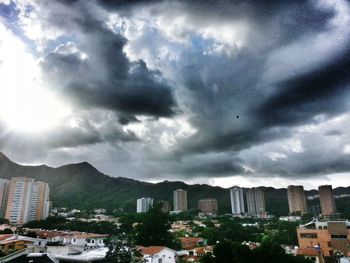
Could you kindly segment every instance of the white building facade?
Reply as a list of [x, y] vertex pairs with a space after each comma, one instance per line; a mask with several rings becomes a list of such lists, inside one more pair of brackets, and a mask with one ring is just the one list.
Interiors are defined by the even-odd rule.
[[245, 213], [244, 199], [243, 194], [243, 189], [239, 187], [234, 187], [230, 189], [230, 193], [231, 203], [232, 214], [238, 215], [239, 214]]
[[176, 261], [176, 251], [166, 247], [158, 246], [149, 246], [151, 247], [146, 247], [141, 249], [141, 251], [140, 251], [143, 256], [144, 262], [147, 263], [175, 263]]
[[142, 197], [144, 198], [137, 199], [137, 213], [144, 213], [149, 211], [149, 210], [153, 205], [153, 199], [148, 197]]

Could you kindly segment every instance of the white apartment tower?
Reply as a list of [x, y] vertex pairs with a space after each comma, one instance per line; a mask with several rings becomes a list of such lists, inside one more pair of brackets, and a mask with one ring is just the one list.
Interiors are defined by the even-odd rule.
[[186, 211], [187, 209], [187, 191], [182, 189], [178, 189], [173, 192], [174, 210], [175, 211]]
[[153, 199], [148, 197], [143, 197], [139, 199], [137, 199], [137, 213], [141, 213], [148, 212], [149, 210], [153, 205]]
[[232, 214], [238, 214], [245, 213], [244, 201], [243, 194], [243, 189], [239, 187], [234, 187], [230, 189], [231, 204]]

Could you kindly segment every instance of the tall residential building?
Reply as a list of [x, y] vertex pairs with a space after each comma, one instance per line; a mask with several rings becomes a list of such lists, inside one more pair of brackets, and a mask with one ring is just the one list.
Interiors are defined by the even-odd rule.
[[178, 189], [173, 192], [174, 212], [175, 211], [186, 211], [187, 209], [187, 191], [182, 189]]
[[50, 201], [49, 200], [49, 188], [47, 183], [41, 182], [35, 182], [33, 178], [19, 177], [12, 177], [9, 188], [7, 205], [5, 217], [7, 219], [13, 224], [23, 224], [31, 220], [41, 220], [46, 219], [49, 214]]
[[287, 189], [288, 200], [289, 210], [290, 213], [300, 212], [301, 214], [305, 214], [308, 212], [306, 199], [303, 186], [301, 186], [289, 185]]
[[244, 201], [243, 194], [243, 189], [238, 187], [234, 187], [230, 189], [230, 193], [231, 203], [232, 214], [238, 214], [245, 213]]
[[0, 218], [4, 218], [5, 216], [8, 199], [8, 195], [9, 191], [10, 180], [4, 179], [0, 179]]
[[30, 209], [34, 183], [34, 179], [30, 178], [22, 177], [12, 177], [10, 185], [7, 208], [5, 218], [9, 220], [11, 224], [24, 224], [30, 220], [29, 214], [30, 216]]
[[47, 218], [49, 216], [50, 202], [49, 196], [50, 192], [48, 184], [44, 182], [39, 182], [39, 181], [34, 183], [32, 196], [31, 201], [30, 216], [29, 221], [36, 220], [43, 220]]
[[330, 185], [323, 185], [318, 187], [320, 198], [320, 202], [322, 215], [330, 215], [336, 212], [336, 208], [335, 201], [333, 193], [332, 186]]
[[264, 215], [266, 211], [265, 206], [265, 199], [263, 190], [262, 190], [258, 188], [250, 188], [252, 189], [248, 189], [246, 193], [247, 202], [247, 206], [248, 214], [260, 217]]
[[139, 199], [137, 199], [137, 213], [141, 213], [148, 212], [149, 210], [153, 205], [153, 199], [148, 197], [143, 197]]
[[216, 215], [218, 210], [218, 203], [216, 199], [213, 199], [209, 198], [207, 199], [202, 199], [198, 201], [198, 207], [201, 212], [208, 215]]

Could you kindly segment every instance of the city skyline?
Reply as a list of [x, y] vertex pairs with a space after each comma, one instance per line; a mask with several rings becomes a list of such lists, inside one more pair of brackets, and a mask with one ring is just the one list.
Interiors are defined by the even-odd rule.
[[31, 165], [44, 164], [55, 167], [67, 164], [87, 161], [104, 173], [113, 177], [126, 177], [149, 182], [181, 180], [191, 184], [200, 183], [228, 187], [237, 184], [245, 187], [303, 185], [305, 189], [315, 189], [319, 185], [341, 186], [350, 174], [350, 136], [348, 132], [350, 124], [349, 88], [350, 78], [350, 2], [343, 0], [305, 1], [298, 4], [292, 1], [270, 1], [266, 2], [229, 0], [219, 1], [109, 1], [103, 0], [79, 1], [64, 1], [0, 0], [0, 76], [0, 150], [16, 162]]

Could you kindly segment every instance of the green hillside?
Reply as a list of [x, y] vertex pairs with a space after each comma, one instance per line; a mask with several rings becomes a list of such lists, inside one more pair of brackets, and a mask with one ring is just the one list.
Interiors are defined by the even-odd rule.
[[[114, 178], [106, 175], [100, 172], [87, 162], [66, 165], [56, 168], [52, 168], [44, 165], [38, 166], [23, 166], [10, 161], [5, 155], [0, 153], [0, 178], [5, 178], [9, 179], [14, 176], [25, 176], [46, 182], [50, 185], [51, 197], [55, 207], [68, 207], [82, 209], [105, 208], [112, 210], [116, 208], [122, 208], [126, 211], [135, 211], [136, 205], [136, 199], [144, 196], [148, 196], [157, 200], [166, 200], [172, 203], [172, 196], [173, 190], [180, 188], [188, 190], [188, 202], [189, 208], [196, 208], [198, 200], [202, 198], [215, 198], [218, 200], [220, 213], [230, 213], [230, 202], [229, 189], [202, 184], [190, 185], [178, 181], [174, 182], [166, 181], [156, 184], [148, 183], [122, 177]], [[288, 206], [286, 189], [277, 189], [270, 187], [264, 187], [267, 209], [271, 214], [280, 215], [286, 215], [288, 212]], [[335, 193], [350, 193], [350, 188], [344, 188], [335, 189]], [[343, 203], [342, 200], [342, 211], [347, 210]], [[232, 181], [232, 186], [236, 183]]]

